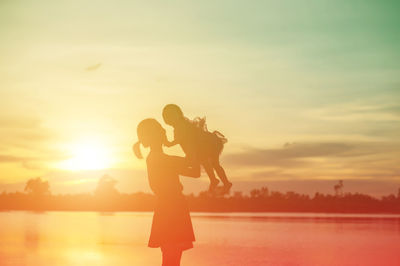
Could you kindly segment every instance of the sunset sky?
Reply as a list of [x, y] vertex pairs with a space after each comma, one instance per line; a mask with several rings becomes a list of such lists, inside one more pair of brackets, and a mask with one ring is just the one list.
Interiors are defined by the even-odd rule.
[[[25, 182], [30, 178], [40, 176], [49, 181], [53, 193], [92, 192], [102, 174], [108, 174], [118, 181], [118, 189], [123, 192], [149, 191], [145, 171], [145, 163], [134, 157], [130, 147], [136, 140], [136, 125], [144, 118], [153, 117], [161, 121], [162, 107], [169, 102], [179, 104], [187, 117], [206, 116], [209, 128], [223, 132], [228, 138], [221, 161], [234, 185], [233, 190], [245, 190], [262, 185], [283, 191], [292, 190], [307, 193], [333, 193], [333, 185], [340, 179], [344, 179], [345, 191], [369, 193], [375, 195], [395, 193], [400, 186], [400, 6], [397, 1], [236, 1], [234, 6], [231, 1], [99, 1], [1, 0], [0, 5], [0, 191], [23, 190]], [[208, 179], [204, 176], [199, 180], [185, 182], [185, 190], [192, 193], [207, 187]], [[166, 152], [182, 154], [177, 147]], [[172, 128], [164, 125], [171, 137]]]

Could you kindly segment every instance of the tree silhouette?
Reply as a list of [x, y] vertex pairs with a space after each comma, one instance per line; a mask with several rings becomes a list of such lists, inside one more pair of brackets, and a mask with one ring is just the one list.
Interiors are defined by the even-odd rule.
[[[301, 194], [291, 191], [284, 193], [277, 191], [268, 191], [267, 187], [254, 190], [253, 197], [241, 191], [237, 191], [223, 197], [210, 194], [208, 190], [200, 192], [197, 196], [192, 194], [187, 197], [189, 208], [195, 212], [313, 212], [336, 213], [400, 213], [400, 195], [395, 193], [378, 198], [368, 195], [357, 193], [346, 193], [340, 197], [333, 194], [324, 194], [316, 192], [313, 197], [306, 194]], [[155, 203], [155, 195], [141, 192], [128, 194], [118, 192], [116, 188], [117, 181], [110, 176], [106, 175], [99, 179], [96, 189], [94, 193], [72, 194], [50, 194], [48, 182], [37, 178], [28, 181], [24, 190], [28, 193], [16, 192], [9, 193], [5, 192], [0, 193], [0, 210], [33, 210], [94, 211], [150, 211], [154, 209]]]
[[267, 187], [262, 187], [259, 189], [254, 189], [250, 191], [250, 197], [253, 198], [264, 198], [268, 197], [269, 193], [269, 191]]
[[343, 195], [343, 180], [339, 180], [338, 184], [337, 184], [334, 186], [335, 194], [337, 197], [342, 197]]
[[49, 189], [50, 187], [48, 181], [45, 181], [43, 180], [39, 177], [35, 178], [33, 178], [28, 180], [24, 189], [24, 191], [28, 193], [29, 194], [37, 196], [41, 196], [50, 194], [50, 190]]
[[235, 191], [233, 195], [234, 198], [237, 199], [242, 199], [243, 197], [243, 192], [241, 191]]
[[106, 174], [99, 179], [97, 186], [95, 190], [95, 195], [102, 196], [107, 196], [105, 197], [112, 196], [120, 194], [119, 193], [115, 186], [116, 186], [117, 182], [115, 179], [110, 176]]
[[260, 197], [260, 190], [258, 189], [254, 189], [250, 191], [250, 194], [251, 198], [256, 198]]
[[269, 191], [267, 187], [261, 187], [260, 192], [260, 197], [264, 198], [268, 197], [269, 193]]

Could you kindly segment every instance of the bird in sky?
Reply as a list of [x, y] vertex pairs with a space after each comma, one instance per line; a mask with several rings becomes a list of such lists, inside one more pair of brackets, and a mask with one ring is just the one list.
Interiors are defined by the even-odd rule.
[[103, 63], [97, 63], [99, 64], [92, 65], [87, 67], [86, 70], [87, 71], [94, 71], [98, 69], [102, 64]]

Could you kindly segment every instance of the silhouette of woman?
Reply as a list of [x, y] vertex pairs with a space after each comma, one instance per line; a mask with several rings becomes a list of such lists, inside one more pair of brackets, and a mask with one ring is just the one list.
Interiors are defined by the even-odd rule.
[[195, 241], [190, 215], [185, 198], [182, 193], [183, 188], [178, 176], [181, 175], [192, 177], [200, 177], [200, 166], [193, 163], [182, 157], [174, 156], [170, 156], [164, 153], [162, 147], [166, 137], [165, 129], [154, 119], [145, 119], [138, 124], [137, 133], [139, 141], [133, 146], [133, 150], [138, 158], [142, 158], [140, 147], [140, 143], [145, 147], [150, 147], [150, 152], [146, 160], [149, 184], [157, 199], [148, 246], [154, 248], [160, 247], [162, 252], [162, 266], [179, 266], [181, 258], [182, 252], [193, 247], [193, 241]]

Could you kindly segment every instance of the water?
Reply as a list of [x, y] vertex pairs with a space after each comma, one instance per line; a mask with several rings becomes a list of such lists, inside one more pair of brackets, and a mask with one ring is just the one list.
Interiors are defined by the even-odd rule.
[[[192, 218], [197, 240], [193, 249], [183, 253], [182, 266], [245, 265], [395, 265], [400, 265], [400, 215], [358, 215], [288, 214], [277, 213], [259, 214], [252, 213], [226, 214], [192, 213]], [[42, 213], [22, 212], [0, 212], [0, 265], [30, 265], [34, 266], [53, 265], [67, 266], [71, 265], [160, 265], [160, 249], [151, 249], [146, 247], [151, 223], [152, 213], [144, 213], [47, 212]]]

